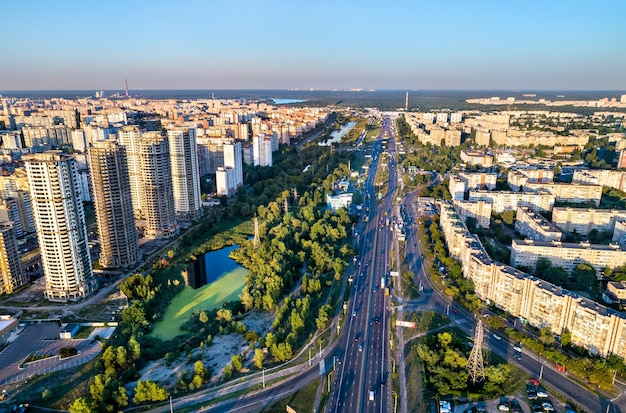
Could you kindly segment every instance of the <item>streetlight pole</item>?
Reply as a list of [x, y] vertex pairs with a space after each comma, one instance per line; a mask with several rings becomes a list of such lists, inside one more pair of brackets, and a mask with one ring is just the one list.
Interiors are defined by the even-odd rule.
[[172, 397], [170, 394], [169, 398], [170, 406], [170, 412], [173, 413], [173, 406], [172, 401]]
[[265, 379], [264, 374], [265, 368], [263, 368], [262, 371], [262, 385], [264, 389], [265, 387]]
[[539, 380], [543, 379], [542, 378], [543, 371], [544, 367], [543, 363], [541, 366], [539, 377]]
[[309, 368], [311, 365], [311, 349], [309, 346]]

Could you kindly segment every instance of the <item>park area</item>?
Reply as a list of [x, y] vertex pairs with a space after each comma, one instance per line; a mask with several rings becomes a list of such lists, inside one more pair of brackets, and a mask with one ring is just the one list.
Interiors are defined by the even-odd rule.
[[219, 307], [225, 302], [238, 300], [243, 288], [245, 277], [249, 271], [242, 267], [237, 267], [211, 283], [200, 288], [194, 289], [188, 286], [172, 300], [165, 312], [162, 320], [155, 324], [151, 335], [161, 338], [163, 340], [170, 340], [182, 333], [180, 326], [189, 319], [194, 312], [200, 310], [211, 310]]

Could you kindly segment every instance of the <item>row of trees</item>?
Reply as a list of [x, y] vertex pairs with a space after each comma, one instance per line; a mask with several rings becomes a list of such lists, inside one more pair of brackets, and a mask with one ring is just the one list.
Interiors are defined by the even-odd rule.
[[[469, 310], [475, 312], [482, 307], [482, 302], [475, 293], [473, 282], [469, 279], [463, 277], [462, 269], [458, 261], [449, 256], [438, 222], [440, 216], [434, 215], [428, 221], [420, 220], [419, 223], [422, 233], [426, 234], [427, 239], [424, 243], [427, 248], [426, 253], [430, 258], [434, 258], [431, 270], [431, 274], [440, 274], [436, 277], [444, 284], [444, 292], [451, 297], [457, 300]], [[440, 265], [444, 267], [445, 274], [441, 274], [439, 267]]]

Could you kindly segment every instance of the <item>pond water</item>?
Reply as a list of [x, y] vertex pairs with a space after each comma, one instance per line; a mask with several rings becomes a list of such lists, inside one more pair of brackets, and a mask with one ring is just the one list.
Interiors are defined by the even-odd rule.
[[330, 144], [339, 142], [343, 136], [347, 134], [356, 124], [356, 122], [349, 122], [341, 126], [340, 130], [334, 131], [329, 135], [332, 137], [324, 142], [318, 142], [318, 146], [329, 146]]
[[198, 288], [194, 288], [188, 285], [172, 301], [165, 311], [163, 319], [154, 325], [151, 334], [164, 340], [169, 340], [183, 333], [179, 328], [195, 311], [203, 309], [210, 310], [220, 307], [224, 302], [238, 300], [244, 286], [245, 276], [250, 272], [229, 257], [230, 252], [239, 247], [235, 245], [207, 253], [198, 258], [199, 263], [204, 264], [203, 268], [206, 275], [206, 284]]

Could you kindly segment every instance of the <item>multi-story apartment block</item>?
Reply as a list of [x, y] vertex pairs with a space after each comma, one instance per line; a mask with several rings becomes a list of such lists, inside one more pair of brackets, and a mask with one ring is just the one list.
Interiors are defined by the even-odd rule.
[[218, 167], [216, 174], [216, 192], [219, 197], [224, 195], [229, 196], [235, 193], [237, 188], [236, 181], [237, 178], [235, 169], [231, 167]]
[[91, 294], [97, 287], [97, 281], [93, 275], [85, 221], [85, 217], [78, 181], [78, 173], [75, 160], [70, 156], [57, 151], [50, 151], [42, 153], [24, 156], [30, 189], [31, 199], [35, 220], [45, 279], [45, 296], [48, 300], [64, 302], [71, 300], [78, 300]]
[[131, 195], [127, 161], [125, 148], [114, 141], [97, 141], [89, 149], [89, 161], [91, 169], [92, 186], [94, 190], [94, 200], [100, 248], [99, 264], [106, 268], [115, 268], [130, 267], [138, 262], [139, 256], [136, 228]]
[[561, 334], [566, 330], [571, 332], [573, 343], [603, 357], [613, 354], [623, 358], [626, 354], [626, 316], [566, 290], [491, 259], [476, 236], [468, 233], [459, 215], [449, 203], [443, 203], [441, 206], [440, 225], [451, 255], [461, 261], [464, 276], [474, 282], [475, 292], [480, 298], [491, 302], [515, 316], [526, 320], [529, 324], [539, 328], [546, 327], [556, 334]]
[[253, 162], [255, 166], [272, 166], [272, 157], [271, 142], [271, 138], [264, 135], [255, 135], [253, 138]]
[[521, 191], [528, 182], [533, 183], [549, 183], [553, 182], [554, 174], [553, 170], [541, 168], [529, 168], [521, 169], [517, 169], [511, 170], [507, 176], [507, 182], [512, 191]]
[[507, 210], [517, 210], [517, 206], [529, 206], [538, 211], [550, 211], [554, 205], [555, 197], [551, 193], [545, 192], [520, 192], [498, 191], [491, 191], [478, 190], [469, 192], [469, 201], [485, 201], [492, 204], [492, 211], [499, 214]]
[[196, 144], [196, 130], [193, 128], [180, 128], [170, 129], [166, 132], [168, 137], [172, 180], [172, 188], [174, 199], [175, 211], [177, 219], [184, 221], [197, 219], [202, 216], [203, 212], [201, 201], [200, 176], [198, 166], [198, 158]]
[[560, 207], [554, 207], [552, 211], [552, 223], [565, 232], [587, 235], [593, 230], [613, 232], [617, 221], [621, 221], [626, 220], [626, 210], [611, 210], [582, 208]]
[[228, 168], [232, 168], [234, 170], [235, 178], [235, 189], [243, 185], [243, 176], [242, 153], [242, 147], [240, 142], [229, 142], [224, 145], [224, 166]]
[[598, 185], [566, 183], [537, 183], [527, 182], [523, 189], [532, 192], [546, 191], [551, 193], [555, 196], [555, 201], [574, 203], [583, 203], [592, 202], [597, 206], [599, 206], [602, 195], [602, 186]]
[[560, 241], [562, 237], [562, 231], [540, 214], [531, 208], [523, 206], [518, 206], [516, 215], [515, 228], [520, 234], [529, 239], [536, 241]]
[[598, 185], [611, 187], [622, 191], [626, 191], [626, 172], [622, 171], [597, 169], [593, 170], [589, 169], [583, 169], [574, 171], [572, 182], [578, 184]]
[[7, 221], [0, 221], [0, 294], [10, 294], [23, 285], [25, 285], [28, 280], [23, 270], [18, 249], [16, 237], [12, 223]]
[[482, 152], [474, 151], [461, 151], [460, 156], [461, 160], [469, 165], [478, 165], [482, 167], [489, 167], [493, 166], [493, 156]]
[[475, 172], [476, 173], [468, 172], [460, 172], [458, 176], [466, 182], [466, 186], [465, 190], [485, 190], [483, 189], [491, 190], [495, 189], [497, 181], [497, 173]]
[[448, 185], [449, 191], [453, 200], [463, 200], [466, 189], [466, 181], [462, 179], [457, 175], [449, 175], [449, 181]]
[[468, 217], [476, 219], [478, 226], [489, 229], [492, 206], [490, 203], [483, 201], [472, 201], [454, 200], [453, 203], [463, 222], [466, 223]]
[[482, 146], [486, 147], [490, 145], [491, 135], [491, 131], [490, 133], [489, 129], [479, 127], [474, 129], [475, 137], [475, 141], [476, 145]]
[[593, 244], [584, 242], [578, 243], [566, 243], [558, 241], [554, 241], [512, 240], [510, 265], [517, 267], [523, 266], [531, 268], [535, 267], [538, 259], [545, 258], [551, 261], [552, 265], [561, 267], [571, 274], [578, 264], [584, 263], [593, 267], [598, 275], [601, 275], [602, 270], [606, 268], [612, 269], [626, 264], [626, 249], [614, 244], [609, 245]]
[[168, 139], [158, 132], [148, 132], [143, 134], [138, 146], [138, 170], [142, 171], [142, 178], [140, 182], [140, 188], [141, 205], [145, 210], [144, 214], [146, 222], [144, 236], [148, 238], [158, 238], [171, 236], [178, 232], [178, 226], [176, 220], [174, 197], [172, 190], [172, 180]]
[[621, 246], [626, 246], [626, 220], [620, 220], [615, 223], [614, 231], [613, 233], [612, 242], [615, 243], [619, 244]]

